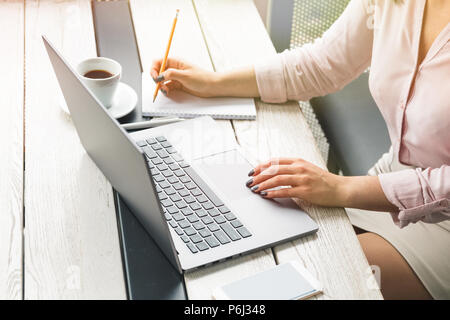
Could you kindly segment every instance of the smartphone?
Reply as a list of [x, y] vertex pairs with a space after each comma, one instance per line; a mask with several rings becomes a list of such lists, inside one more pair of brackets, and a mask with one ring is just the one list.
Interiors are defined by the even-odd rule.
[[213, 293], [213, 298], [220, 300], [298, 300], [308, 298], [322, 292], [322, 287], [318, 280], [313, 277], [309, 272], [296, 261], [281, 264], [262, 272], [228, 284], [218, 288]]

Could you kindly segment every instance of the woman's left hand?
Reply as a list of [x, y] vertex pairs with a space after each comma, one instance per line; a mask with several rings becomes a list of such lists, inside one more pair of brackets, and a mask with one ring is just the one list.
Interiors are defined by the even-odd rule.
[[[302, 159], [286, 158], [278, 158], [259, 165], [250, 172], [251, 179], [247, 182], [247, 186], [257, 193], [266, 198], [298, 198], [303, 199], [311, 203], [324, 206], [344, 206], [346, 196], [343, 188], [344, 184], [343, 177], [333, 174]], [[269, 190], [278, 187], [285, 187], [275, 190]]]

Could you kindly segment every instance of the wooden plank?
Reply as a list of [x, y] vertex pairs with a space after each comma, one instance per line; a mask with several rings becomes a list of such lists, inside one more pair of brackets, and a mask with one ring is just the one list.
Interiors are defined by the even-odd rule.
[[2, 56], [0, 60], [0, 85], [2, 92], [0, 96], [0, 104], [2, 112], [0, 119], [0, 148], [1, 152], [0, 161], [0, 289], [0, 299], [22, 299], [22, 247], [23, 239], [22, 235], [23, 221], [23, 88], [23, 74], [24, 48], [23, 44], [24, 30], [24, 6], [22, 1], [7, 2], [1, 1], [0, 6], [0, 42], [2, 46]]
[[25, 107], [26, 129], [25, 222], [25, 299], [121, 299], [126, 298], [114, 204], [111, 186], [83, 149], [71, 119], [58, 107], [59, 87], [40, 35], [45, 34], [73, 65], [84, 58], [96, 56], [96, 50], [90, 0], [72, 1], [26, 1], [26, 78]]
[[[378, 299], [382, 297], [378, 289], [370, 289], [367, 284], [374, 280], [366, 259], [362, 251], [344, 210], [336, 208], [322, 208], [298, 202], [319, 225], [319, 231], [316, 235], [303, 238], [299, 240], [279, 246], [274, 249], [278, 263], [297, 259], [322, 282], [325, 288], [324, 294], [318, 297], [322, 299], [332, 298], [337, 299]], [[275, 53], [274, 49], [252, 0], [227, 0], [219, 1], [193, 0], [215, 69], [218, 71], [251, 64], [258, 60], [262, 60]], [[325, 164], [319, 153], [316, 144], [296, 101], [278, 105], [272, 105], [257, 101], [257, 121], [234, 121], [233, 123], [238, 141], [250, 157], [260, 161], [279, 156], [300, 157], [324, 168]]]
[[[171, 25], [176, 9], [180, 9], [180, 14], [173, 40], [170, 56], [178, 57], [209, 70], [213, 70], [210, 59], [191, 0], [173, 0], [169, 1], [161, 0], [148, 1], [144, 0], [131, 0], [131, 7], [140, 54], [144, 72], [149, 72], [152, 60], [161, 57], [164, 53]], [[271, 250], [266, 250], [254, 254], [211, 266], [185, 275], [186, 288], [190, 299], [211, 299], [212, 292], [217, 286], [225, 284], [233, 280], [267, 268], [275, 264]], [[230, 121], [216, 121], [223, 128], [224, 134], [234, 135]]]

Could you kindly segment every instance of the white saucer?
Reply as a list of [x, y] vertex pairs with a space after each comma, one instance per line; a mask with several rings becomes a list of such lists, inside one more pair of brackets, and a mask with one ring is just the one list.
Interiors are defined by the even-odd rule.
[[[112, 106], [107, 110], [111, 115], [113, 117], [117, 119], [122, 117], [128, 114], [133, 111], [137, 104], [138, 99], [135, 90], [126, 84], [121, 81], [118, 85], [114, 98]], [[62, 110], [66, 113], [70, 115], [67, 105], [62, 95], [60, 97], [60, 105]]]

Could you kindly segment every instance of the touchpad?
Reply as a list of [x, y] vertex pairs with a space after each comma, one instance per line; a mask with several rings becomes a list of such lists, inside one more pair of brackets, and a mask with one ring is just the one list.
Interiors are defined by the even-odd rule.
[[252, 167], [246, 159], [236, 150], [229, 151], [193, 161], [193, 166], [215, 193], [229, 206], [232, 211], [237, 209], [236, 215], [240, 216], [250, 214], [258, 218], [253, 220], [257, 220], [269, 218], [271, 221], [274, 217], [279, 222], [294, 217], [298, 217], [303, 211], [290, 199], [281, 199], [271, 200], [263, 198], [246, 187], [246, 183], [249, 179], [248, 174]]

